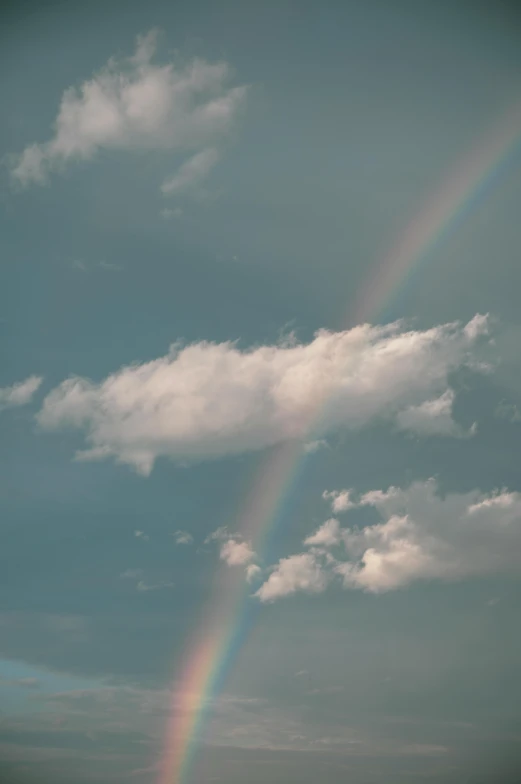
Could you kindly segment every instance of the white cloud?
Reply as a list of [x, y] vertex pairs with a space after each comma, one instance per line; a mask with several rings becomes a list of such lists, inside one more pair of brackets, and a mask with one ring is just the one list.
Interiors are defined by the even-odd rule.
[[136, 538], [140, 538], [146, 541], [150, 540], [149, 539], [149, 537], [147, 534], [140, 530], [136, 530], [134, 531], [134, 535]]
[[193, 536], [189, 532], [178, 530], [173, 535], [175, 539], [176, 544], [181, 545], [191, 545], [194, 541]]
[[204, 179], [219, 160], [219, 156], [218, 151], [212, 148], [208, 148], [197, 153], [184, 163], [182, 164], [177, 173], [170, 178], [164, 181], [161, 187], [162, 192], [166, 195], [175, 194], [192, 188], [198, 184]]
[[249, 564], [246, 568], [246, 579], [248, 583], [251, 583], [258, 579], [262, 573], [262, 569], [258, 565], [254, 564]]
[[[294, 576], [296, 566], [307, 569], [315, 591], [324, 590], [330, 581], [339, 576], [345, 588], [354, 588], [376, 593], [397, 589], [418, 580], [433, 579], [449, 581], [510, 571], [518, 572], [521, 567], [521, 493], [503, 490], [485, 496], [476, 490], [469, 493], [438, 496], [435, 479], [415, 483], [405, 490], [390, 488], [386, 491], [377, 490], [364, 494], [355, 506], [374, 506], [381, 516], [381, 521], [363, 528], [338, 528], [326, 524], [305, 541], [305, 545], [319, 545], [320, 549], [314, 548], [306, 561], [301, 553], [282, 560], [256, 594], [264, 602], [292, 593], [309, 590], [305, 580]], [[343, 541], [346, 555], [345, 560], [332, 556], [326, 548], [336, 545]]]
[[204, 541], [204, 544], [209, 544], [216, 541], [223, 541], [231, 537], [230, 536], [227, 526], [221, 526], [207, 536]]
[[203, 544], [209, 544], [213, 542], [220, 542], [219, 554], [220, 558], [229, 566], [247, 566], [246, 573], [247, 580], [253, 579], [261, 571], [260, 568], [250, 563], [255, 559], [256, 555], [249, 543], [243, 540], [240, 534], [230, 534], [226, 526], [222, 526], [217, 529], [206, 537]]
[[332, 511], [337, 514], [346, 511], [354, 506], [354, 505], [350, 498], [350, 490], [342, 490], [340, 491], [323, 491], [322, 497], [326, 500], [330, 500]]
[[6, 387], [0, 388], [0, 410], [8, 408], [21, 406], [29, 403], [41, 384], [44, 378], [37, 376], [30, 376], [25, 380]]
[[321, 593], [326, 587], [330, 578], [313, 553], [300, 553], [280, 560], [265, 582], [254, 595], [258, 597], [262, 602], [271, 602], [278, 598], [299, 592], [314, 593]]
[[[111, 58], [102, 69], [79, 87], [69, 87], [63, 94], [55, 123], [55, 134], [48, 142], [29, 145], [16, 159], [12, 168], [13, 179], [21, 184], [44, 182], [52, 171], [63, 168], [69, 161], [93, 158], [100, 149], [141, 150], [203, 150], [209, 171], [208, 146], [218, 140], [230, 129], [246, 93], [245, 86], [230, 87], [230, 67], [225, 63], [210, 64], [200, 58], [178, 66], [172, 62], [157, 66], [151, 62], [157, 48], [157, 31], [152, 31], [146, 35], [139, 37], [135, 54], [123, 60]], [[205, 165], [200, 161], [195, 167], [201, 177]], [[187, 165], [195, 175], [193, 158]]]
[[138, 568], [139, 569], [129, 569], [119, 575], [121, 579], [138, 579], [142, 577], [143, 573], [142, 569]]
[[160, 212], [161, 217], [166, 220], [173, 218], [178, 219], [182, 218], [184, 214], [184, 210], [179, 207], [172, 208], [174, 209], [168, 208], [163, 208]]
[[476, 431], [476, 423], [466, 432], [454, 422], [452, 415], [452, 409], [455, 396], [453, 389], [447, 389], [442, 395], [431, 400], [427, 400], [416, 406], [411, 406], [398, 414], [396, 420], [399, 428], [410, 431], [419, 435], [434, 435], [460, 437], [474, 435]]
[[307, 546], [330, 547], [338, 544], [341, 540], [340, 526], [338, 520], [331, 518], [323, 523], [317, 530], [315, 533], [305, 539], [304, 544]]
[[174, 586], [174, 583], [170, 582], [163, 582], [155, 584], [147, 584], [145, 581], [141, 580], [136, 584], [136, 590], [139, 592], [146, 592], [164, 589], [165, 588], [169, 588]]
[[138, 568], [136, 569], [129, 569], [119, 575], [121, 579], [132, 580], [136, 580], [135, 588], [139, 592], [146, 592], [166, 588], [173, 587], [175, 583], [169, 582], [162, 582], [154, 584], [147, 583], [144, 578], [144, 573], [142, 569]]
[[328, 442], [324, 439], [319, 439], [317, 440], [309, 441], [304, 444], [304, 451], [307, 453], [313, 453], [328, 447]]
[[222, 544], [220, 551], [220, 558], [229, 566], [235, 566], [246, 565], [255, 557], [255, 553], [247, 542], [241, 541], [237, 541], [236, 539], [230, 538]]
[[400, 322], [385, 326], [364, 325], [342, 332], [319, 331], [310, 343], [262, 346], [242, 351], [232, 343], [197, 343], [182, 348], [174, 345], [168, 355], [149, 362], [125, 367], [97, 383], [81, 377], [68, 378], [47, 396], [37, 418], [42, 427], [51, 430], [69, 427], [85, 431], [89, 448], [77, 455], [78, 459], [95, 460], [111, 456], [145, 474], [149, 474], [157, 457], [166, 456], [180, 460], [209, 458], [268, 447], [289, 439], [305, 439], [312, 425], [316, 432], [318, 420], [324, 434], [339, 427], [359, 428], [376, 418], [386, 417], [392, 422], [400, 412], [428, 400], [446, 388], [448, 373], [471, 361], [476, 339], [476, 330], [453, 323], [422, 331], [405, 331]]

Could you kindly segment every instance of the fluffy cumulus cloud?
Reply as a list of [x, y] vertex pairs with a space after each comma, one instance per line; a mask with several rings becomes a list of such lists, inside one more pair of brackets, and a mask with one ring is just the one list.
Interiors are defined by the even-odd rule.
[[85, 432], [88, 448], [77, 455], [77, 459], [92, 460], [112, 457], [147, 475], [160, 455], [176, 459], [202, 459], [260, 449], [293, 439], [306, 441], [310, 430], [326, 433], [339, 427], [359, 428], [378, 417], [394, 421], [400, 413], [431, 399], [447, 390], [449, 372], [471, 362], [476, 344], [487, 330], [486, 317], [477, 316], [468, 324], [451, 323], [423, 331], [406, 330], [401, 322], [383, 326], [362, 325], [345, 332], [320, 331], [308, 344], [267, 345], [241, 351], [234, 343], [201, 342], [184, 347], [173, 346], [167, 356], [145, 363], [124, 367], [98, 383], [78, 376], [65, 380], [47, 396], [37, 418], [44, 429], [74, 428]]
[[31, 376], [21, 382], [16, 383], [10, 386], [0, 388], [0, 410], [8, 408], [22, 406], [28, 404], [42, 383], [42, 377], [36, 376]]
[[330, 580], [330, 575], [323, 567], [314, 553], [301, 553], [281, 559], [276, 567], [255, 594], [262, 602], [270, 602], [283, 596], [288, 596], [298, 592], [319, 593], [325, 589]]
[[225, 63], [209, 63], [199, 58], [179, 66], [172, 62], [158, 66], [152, 62], [157, 46], [157, 31], [152, 31], [139, 38], [135, 54], [123, 60], [111, 58], [102, 70], [77, 88], [71, 87], [64, 92], [55, 122], [55, 133], [48, 142], [31, 144], [13, 161], [12, 176], [18, 183], [44, 182], [50, 173], [75, 160], [90, 159], [101, 149], [140, 150], [195, 151], [194, 157], [187, 161], [173, 178], [166, 181], [162, 190], [169, 192], [189, 187], [208, 173], [217, 160], [218, 154], [213, 146], [231, 128], [246, 92], [245, 86], [230, 86], [230, 67]]
[[220, 558], [229, 566], [238, 566], [248, 564], [255, 557], [255, 553], [247, 542], [241, 541], [237, 541], [236, 539], [230, 538], [222, 544], [220, 551]]
[[245, 541], [241, 535], [237, 533], [231, 535], [226, 526], [218, 528], [205, 539], [205, 545], [214, 542], [219, 542], [219, 555], [221, 560], [225, 562], [228, 566], [247, 566], [246, 575], [248, 580], [252, 579], [259, 573], [255, 570], [260, 569], [251, 562], [256, 559], [256, 555], [249, 543]]
[[400, 588], [418, 580], [460, 580], [468, 577], [519, 570], [521, 566], [521, 494], [504, 490], [486, 496], [477, 491], [440, 497], [434, 479], [415, 483], [405, 490], [392, 487], [386, 491], [374, 490], [360, 497], [352, 509], [370, 506], [378, 513], [379, 521], [361, 528], [355, 526], [341, 528], [336, 520], [329, 520], [303, 542], [310, 550], [280, 560], [256, 594], [261, 601], [267, 602], [298, 591], [323, 591], [331, 581], [339, 579], [344, 587], [378, 593]]

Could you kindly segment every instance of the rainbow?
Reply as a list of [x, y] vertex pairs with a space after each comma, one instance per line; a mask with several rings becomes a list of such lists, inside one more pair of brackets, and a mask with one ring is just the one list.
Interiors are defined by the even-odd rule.
[[[512, 108], [478, 142], [444, 180], [409, 223], [389, 252], [383, 256], [376, 272], [358, 298], [358, 303], [348, 321], [355, 323], [378, 320], [383, 310], [407, 281], [416, 267], [439, 245], [487, 192], [504, 169], [521, 138], [521, 103]], [[171, 715], [167, 727], [163, 757], [160, 764], [159, 784], [187, 784], [197, 748], [203, 739], [205, 721], [252, 622], [251, 602], [243, 574], [224, 568], [218, 573], [216, 586], [197, 635], [190, 644], [173, 693]], [[306, 455], [303, 442], [283, 444], [270, 452], [257, 476], [245, 503], [239, 527], [241, 534], [253, 543], [255, 550], [261, 555], [267, 551], [270, 538], [283, 514], [284, 506], [306, 465]], [[308, 431], [311, 436], [327, 400], [322, 400], [310, 418]]]

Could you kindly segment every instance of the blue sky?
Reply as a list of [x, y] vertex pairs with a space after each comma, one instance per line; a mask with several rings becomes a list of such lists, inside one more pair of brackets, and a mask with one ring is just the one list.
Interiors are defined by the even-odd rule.
[[[382, 259], [447, 176], [521, 98], [520, 19], [509, 3], [389, 2], [131, 3], [20, 3], [8, 10], [2, 33], [2, 54], [0, 340], [0, 506], [0, 760], [14, 782], [157, 782], [170, 706], [182, 691], [182, 661], [221, 580], [233, 578], [246, 598], [247, 632], [212, 706], [186, 782], [327, 782], [490, 781], [513, 770], [520, 729], [520, 654], [521, 480], [519, 474], [521, 410], [519, 286], [521, 149], [518, 143], [453, 226], [358, 325], [362, 295], [379, 284]], [[275, 491], [260, 479], [280, 463], [290, 489], [261, 524], [255, 515]], [[287, 450], [306, 455], [290, 486]]]

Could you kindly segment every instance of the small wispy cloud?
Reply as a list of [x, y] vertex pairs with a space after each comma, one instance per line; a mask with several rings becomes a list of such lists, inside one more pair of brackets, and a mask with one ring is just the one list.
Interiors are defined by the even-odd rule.
[[105, 270], [110, 271], [123, 271], [123, 266], [119, 264], [115, 263], [111, 263], [103, 260], [98, 263], [98, 267]]
[[161, 190], [164, 195], [174, 195], [192, 189], [205, 179], [217, 163], [219, 159], [219, 153], [214, 149], [210, 148], [197, 153], [185, 162], [174, 175], [163, 182]]
[[9, 408], [22, 406], [30, 403], [33, 396], [39, 388], [43, 380], [42, 376], [37, 376], [33, 375], [22, 381], [6, 387], [0, 388], [0, 410]]
[[175, 540], [176, 545], [189, 545], [193, 544], [194, 540], [193, 536], [189, 532], [181, 530], [177, 530], [173, 535]]
[[310, 454], [308, 453], [313, 453], [326, 448], [329, 446], [327, 439], [317, 439], [319, 440], [310, 441], [304, 444], [304, 452]]
[[133, 535], [137, 538], [143, 539], [144, 541], [148, 541], [150, 537], [147, 534], [140, 530], [135, 530]]
[[144, 592], [153, 591], [173, 587], [175, 583], [165, 581], [154, 583], [150, 583], [146, 582], [143, 569], [139, 568], [126, 569], [127, 570], [120, 574], [120, 579], [136, 581], [135, 586], [136, 590], [141, 593]]
[[517, 405], [512, 403], [508, 403], [506, 400], [502, 400], [498, 405], [494, 413], [497, 418], [504, 419], [512, 423], [517, 423], [521, 422], [521, 413]]
[[166, 220], [174, 219], [178, 219], [182, 218], [184, 214], [184, 210], [180, 207], [176, 207], [174, 208], [163, 208], [160, 212], [161, 217]]
[[143, 570], [139, 568], [129, 569], [120, 574], [120, 579], [140, 579], [143, 575]]
[[164, 582], [153, 584], [149, 584], [142, 580], [140, 580], [137, 584], [136, 588], [138, 592], [146, 592], [159, 590], [174, 587], [174, 582]]
[[41, 682], [38, 678], [30, 677], [10, 679], [0, 676], [0, 686], [3, 684], [8, 685], [12, 685], [21, 687], [25, 689], [29, 689], [31, 690], [40, 688]]

